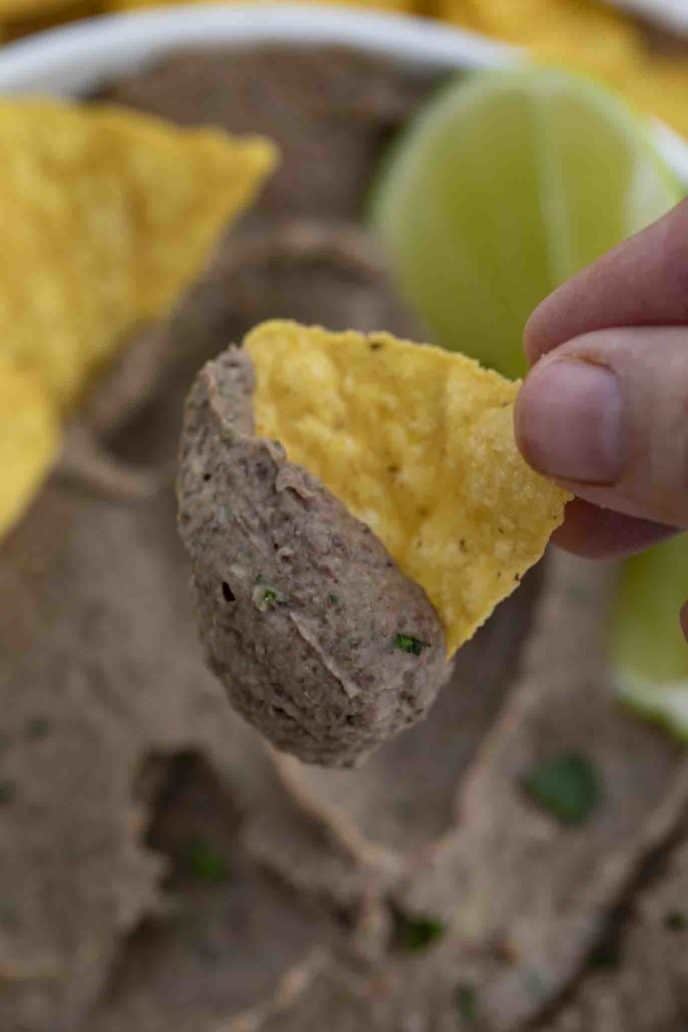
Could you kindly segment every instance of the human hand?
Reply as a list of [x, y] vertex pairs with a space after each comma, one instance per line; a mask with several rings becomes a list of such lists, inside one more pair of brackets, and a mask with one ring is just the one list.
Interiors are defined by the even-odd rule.
[[573, 553], [598, 558], [634, 553], [688, 526], [688, 200], [646, 230], [617, 247], [555, 291], [535, 310], [525, 330], [525, 348], [532, 367], [518, 398], [515, 419], [516, 437], [523, 455], [535, 469], [556, 479], [576, 495], [554, 540]]

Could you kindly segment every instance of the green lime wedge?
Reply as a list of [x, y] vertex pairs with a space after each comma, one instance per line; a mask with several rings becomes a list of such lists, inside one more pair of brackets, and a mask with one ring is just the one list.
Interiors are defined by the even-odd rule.
[[621, 698], [645, 716], [662, 724], [684, 740], [688, 740], [688, 649], [679, 624], [679, 610], [688, 595], [688, 538], [683, 534], [658, 545], [641, 555], [627, 560], [623, 565], [612, 626], [612, 662], [617, 675]]
[[531, 311], [555, 286], [629, 235], [656, 219], [679, 201], [682, 189], [651, 146], [648, 124], [608, 90], [566, 72], [547, 68], [518, 69], [484, 73], [451, 85], [432, 101], [411, 125], [386, 162], [373, 193], [372, 216], [387, 251], [401, 290], [423, 318], [436, 344], [469, 353], [484, 363], [514, 377], [523, 374], [522, 330]]

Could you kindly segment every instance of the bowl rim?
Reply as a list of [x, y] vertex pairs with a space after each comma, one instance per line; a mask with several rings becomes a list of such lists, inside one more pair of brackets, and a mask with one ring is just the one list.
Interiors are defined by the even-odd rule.
[[260, 3], [230, 4], [209, 3], [157, 8], [93, 17], [50, 29], [2, 47], [0, 51], [0, 93], [45, 91], [72, 94], [87, 89], [103, 77], [125, 72], [176, 47], [203, 48], [215, 42], [240, 48], [262, 43], [283, 43], [301, 46], [332, 45], [350, 46], [380, 56], [389, 55], [413, 65], [440, 70], [496, 67], [519, 58], [520, 50], [468, 31], [423, 17], [323, 4]]
[[[191, 49], [219, 45], [246, 48], [263, 43], [282, 43], [296, 46], [341, 45], [400, 61], [409, 66], [439, 71], [501, 67], [525, 59], [524, 51], [454, 26], [412, 15], [315, 4], [214, 4], [164, 7], [89, 18], [43, 32], [0, 48], [0, 94], [37, 93], [67, 96], [84, 93], [107, 78], [127, 73], [178, 48]], [[688, 142], [667, 126], [655, 121], [654, 140], [659, 152], [678, 177], [688, 186]]]

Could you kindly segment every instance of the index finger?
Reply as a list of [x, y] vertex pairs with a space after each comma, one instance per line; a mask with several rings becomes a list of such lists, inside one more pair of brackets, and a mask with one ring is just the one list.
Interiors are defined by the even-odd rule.
[[688, 200], [681, 203], [660, 220], [616, 247], [556, 290], [537, 307], [526, 327], [524, 341], [527, 356], [532, 365], [543, 354], [584, 333], [614, 327], [688, 324]]

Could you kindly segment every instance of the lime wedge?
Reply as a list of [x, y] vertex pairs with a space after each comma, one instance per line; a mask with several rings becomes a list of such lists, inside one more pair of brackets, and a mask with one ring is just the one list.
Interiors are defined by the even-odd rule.
[[681, 535], [656, 546], [642, 555], [627, 560], [623, 565], [612, 626], [611, 655], [622, 699], [642, 714], [662, 724], [684, 740], [688, 740], [688, 649], [680, 627], [678, 613], [688, 594], [688, 537]]
[[679, 184], [652, 147], [647, 123], [606, 89], [569, 73], [549, 68], [519, 69], [482, 73], [447, 88], [420, 114], [391, 154], [374, 189], [372, 214], [401, 289], [425, 321], [435, 343], [466, 352], [509, 376], [523, 373], [522, 332], [530, 312], [554, 287], [624, 238], [644, 227], [672, 207], [682, 197]]

